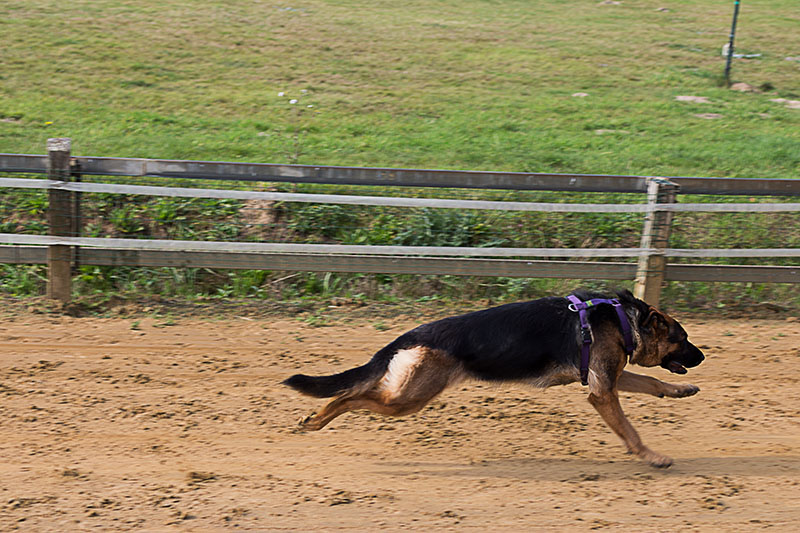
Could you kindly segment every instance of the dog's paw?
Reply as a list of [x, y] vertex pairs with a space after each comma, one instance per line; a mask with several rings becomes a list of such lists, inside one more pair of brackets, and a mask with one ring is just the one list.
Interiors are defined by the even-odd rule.
[[696, 394], [700, 390], [697, 386], [689, 384], [684, 385], [676, 385], [673, 392], [668, 396], [675, 398], [681, 398], [691, 396]]
[[673, 459], [667, 456], [658, 453], [643, 445], [635, 450], [628, 448], [628, 452], [636, 455], [640, 459], [646, 462], [650, 465], [657, 468], [667, 468], [673, 464]]
[[295, 433], [302, 433], [308, 431], [314, 431], [320, 429], [315, 422], [315, 415], [312, 414], [300, 419], [297, 425], [293, 431]]
[[641, 456], [648, 464], [654, 467], [659, 468], [666, 468], [670, 467], [673, 463], [673, 459], [667, 456], [662, 455], [655, 452], [650, 451], [650, 452]]
[[647, 461], [652, 466], [658, 468], [666, 468], [670, 467], [673, 463], [673, 459], [669, 457], [665, 456], [658, 456], [658, 457]]

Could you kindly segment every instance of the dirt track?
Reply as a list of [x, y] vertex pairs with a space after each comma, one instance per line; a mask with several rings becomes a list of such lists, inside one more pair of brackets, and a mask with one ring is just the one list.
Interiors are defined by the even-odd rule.
[[[565, 530], [692, 531], [795, 530], [800, 514], [800, 321], [683, 320], [692, 340], [706, 351], [707, 361], [683, 378], [702, 387], [698, 396], [680, 400], [623, 395], [623, 406], [648, 445], [675, 458], [674, 467], [658, 471], [630, 457], [585, 400], [586, 391], [577, 384], [545, 391], [467, 383], [449, 392], [422, 412], [399, 420], [352, 412], [319, 433], [294, 433], [295, 422], [322, 404], [275, 384], [300, 368], [311, 373], [337, 371], [364, 361], [379, 347], [416, 323], [413, 319], [385, 319], [377, 330], [369, 320], [343, 320], [331, 327], [313, 327], [300, 320], [231, 317], [227, 320], [75, 318], [21, 313], [4, 317], [0, 334], [0, 531], [97, 531], [340, 530], [452, 530], [561, 531]], [[660, 368], [651, 374], [670, 380]]]

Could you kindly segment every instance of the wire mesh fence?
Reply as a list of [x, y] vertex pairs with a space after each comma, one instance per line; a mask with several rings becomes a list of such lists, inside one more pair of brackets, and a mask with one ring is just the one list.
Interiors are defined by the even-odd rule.
[[[74, 220], [72, 236], [238, 242], [312, 243], [373, 245], [536, 248], [636, 248], [641, 240], [644, 213], [575, 213], [402, 207], [248, 199], [199, 198], [80, 192], [80, 211], [63, 214]], [[401, 188], [235, 182], [218, 183], [214, 181], [90, 176], [82, 182], [244, 191], [263, 191], [334, 196], [363, 196], [395, 198], [435, 198], [504, 202], [545, 202], [569, 205], [586, 204], [617, 204], [644, 205], [646, 198], [641, 194], [628, 194]], [[733, 249], [796, 248], [800, 242], [800, 212], [675, 212], [671, 225], [670, 248], [684, 249], [725, 248]], [[1, 233], [47, 234], [48, 191], [42, 190], [0, 188]], [[722, 196], [684, 196], [681, 201], [702, 204], [741, 204], [741, 199]], [[746, 197], [749, 205], [792, 203], [793, 197]], [[775, 264], [773, 258], [757, 257], [740, 258], [712, 258], [738, 264]], [[796, 258], [780, 258], [779, 264], [797, 264]], [[680, 258], [687, 263], [700, 259]]]
[[[378, 285], [405, 285], [421, 296], [445, 287], [464, 295], [465, 287], [486, 293], [524, 291], [536, 282], [523, 278], [575, 278], [593, 280], [631, 280], [637, 272], [637, 256], [654, 251], [639, 248], [646, 239], [642, 229], [669, 236], [667, 279], [714, 279], [715, 271], [679, 271], [680, 265], [794, 267], [800, 263], [800, 214], [792, 186], [781, 183], [779, 196], [742, 196], [747, 191], [735, 182], [733, 195], [683, 195], [680, 204], [657, 208], [673, 211], [667, 223], [643, 224], [652, 208], [645, 193], [568, 190], [526, 190], [456, 187], [275, 182], [248, 180], [188, 179], [158, 176], [74, 175], [75, 183], [60, 183], [49, 190], [35, 189], [29, 173], [6, 173], [4, 183], [27, 182], [0, 188], [0, 234], [23, 236], [52, 235], [47, 216], [66, 220], [61, 236], [83, 238], [72, 259], [78, 267], [76, 283], [99, 290], [132, 286], [205, 293], [273, 296], [285, 290], [359, 294]], [[145, 243], [162, 252], [166, 243], [195, 243], [182, 254], [154, 257]], [[797, 270], [783, 268], [773, 281], [800, 282]], [[70, 190], [70, 202], [50, 203], [51, 195]], [[746, 279], [753, 271], [737, 271], [718, 279]], [[497, 279], [478, 278], [451, 283], [449, 276], [493, 276]], [[268, 264], [251, 254], [228, 251], [270, 252]], [[772, 271], [762, 270], [752, 279], [769, 283]], [[380, 258], [375, 255], [400, 253], [406, 257]], [[748, 189], [763, 190], [764, 184], [747, 184]], [[118, 249], [109, 249], [112, 242], [125, 243]], [[350, 253], [368, 254], [355, 259]], [[467, 257], [487, 258], [471, 262]]]
[[[621, 248], [638, 246], [644, 213], [568, 213], [454, 208], [404, 207], [286, 201], [280, 200], [160, 197], [140, 195], [80, 192], [80, 213], [62, 213], [74, 220], [72, 236], [238, 242], [312, 243], [370, 245], [537, 248]], [[430, 189], [253, 183], [219, 182], [149, 178], [120, 178], [93, 176], [82, 179], [83, 183], [113, 183], [129, 185], [309, 194], [313, 195], [456, 200], [498, 202], [507, 206], [513, 203], [549, 203], [569, 205], [586, 204], [644, 204], [645, 198], [640, 194], [566, 193], [520, 191]], [[46, 234], [47, 191], [24, 189], [0, 189], [0, 209], [3, 214], [5, 233]]]

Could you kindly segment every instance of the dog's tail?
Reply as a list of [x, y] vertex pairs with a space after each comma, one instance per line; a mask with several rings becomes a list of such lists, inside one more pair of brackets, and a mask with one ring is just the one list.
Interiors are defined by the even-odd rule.
[[376, 353], [370, 361], [364, 365], [332, 375], [322, 376], [310, 376], [302, 374], [296, 374], [281, 382], [305, 395], [321, 398], [345, 395], [349, 396], [364, 392], [373, 386], [386, 372], [392, 357], [396, 350], [392, 350], [390, 345]]

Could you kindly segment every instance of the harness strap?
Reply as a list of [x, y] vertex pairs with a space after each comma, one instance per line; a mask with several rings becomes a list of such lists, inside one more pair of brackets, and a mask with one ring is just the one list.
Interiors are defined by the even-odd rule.
[[592, 342], [591, 328], [588, 319], [588, 311], [597, 305], [604, 304], [611, 304], [614, 308], [619, 318], [625, 344], [626, 355], [630, 356], [633, 352], [634, 348], [634, 344], [632, 332], [629, 321], [621, 304], [618, 299], [592, 299], [585, 301], [580, 300], [577, 296], [571, 294], [567, 298], [570, 302], [569, 309], [574, 312], [578, 312], [581, 329], [582, 344], [581, 348], [580, 371], [581, 382], [584, 386], [588, 384], [589, 358], [590, 346]]

